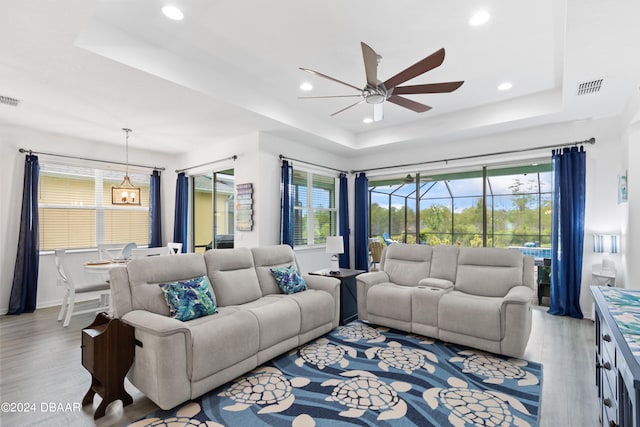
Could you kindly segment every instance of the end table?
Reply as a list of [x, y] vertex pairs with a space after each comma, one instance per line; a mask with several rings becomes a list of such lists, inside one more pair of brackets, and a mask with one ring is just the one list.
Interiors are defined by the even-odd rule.
[[92, 404], [95, 393], [101, 396], [102, 400], [94, 415], [94, 420], [104, 416], [106, 408], [110, 403], [116, 400], [122, 400], [124, 406], [132, 403], [133, 399], [126, 391], [124, 387], [124, 379], [134, 359], [135, 347], [134, 328], [114, 318], [103, 312], [98, 314], [92, 324], [82, 330], [82, 364], [91, 374], [91, 385], [82, 401], [82, 405]]
[[329, 272], [329, 268], [308, 273], [314, 275], [318, 275], [336, 278], [340, 280], [340, 325], [346, 324], [356, 319], [357, 317], [357, 301], [356, 276], [367, 271], [363, 270], [345, 269], [341, 268], [339, 270], [339, 274], [333, 274]]

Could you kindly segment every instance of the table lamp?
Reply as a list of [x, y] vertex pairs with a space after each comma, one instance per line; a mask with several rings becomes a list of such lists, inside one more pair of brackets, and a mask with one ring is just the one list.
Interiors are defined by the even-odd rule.
[[344, 253], [343, 240], [343, 236], [328, 236], [326, 242], [326, 253], [331, 254], [331, 261], [330, 274], [339, 274], [339, 267], [338, 254]]
[[617, 235], [594, 234], [594, 242], [593, 251], [596, 253], [603, 253], [601, 272], [604, 273], [610, 273], [615, 274], [615, 261], [608, 255], [614, 254], [619, 252], [619, 236]]

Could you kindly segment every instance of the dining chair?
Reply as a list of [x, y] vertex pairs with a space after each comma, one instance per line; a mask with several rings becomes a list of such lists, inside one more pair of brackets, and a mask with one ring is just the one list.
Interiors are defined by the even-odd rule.
[[126, 243], [103, 243], [97, 245], [99, 258], [101, 260], [106, 260], [119, 259], [124, 258], [122, 253], [124, 246], [125, 248]]
[[131, 259], [137, 259], [151, 256], [170, 255], [170, 248], [167, 246], [163, 247], [145, 248], [138, 248], [132, 249], [131, 254]]
[[176, 254], [180, 254], [182, 251], [183, 244], [178, 242], [169, 242], [168, 241], [167, 246], [170, 250], [169, 253], [173, 255]]
[[[67, 251], [63, 249], [55, 250], [55, 263], [57, 271], [57, 285], [64, 287], [65, 291], [60, 311], [57, 320], [60, 321], [64, 318], [63, 327], [68, 327], [72, 316], [87, 313], [102, 311], [111, 311], [110, 302], [110, 287], [109, 283], [105, 281], [91, 282], [82, 282], [73, 275], [68, 265]], [[91, 294], [95, 294], [96, 299], [100, 298], [100, 305], [92, 308], [74, 311], [76, 295], [81, 294]]]

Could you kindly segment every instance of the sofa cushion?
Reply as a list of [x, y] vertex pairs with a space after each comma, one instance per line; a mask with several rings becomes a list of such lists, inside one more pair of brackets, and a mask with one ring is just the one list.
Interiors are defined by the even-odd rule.
[[254, 301], [262, 296], [253, 262], [253, 257], [249, 248], [237, 248], [235, 249], [216, 249], [207, 251], [204, 256], [207, 271], [209, 278], [218, 306], [229, 306]]
[[259, 350], [263, 350], [298, 335], [300, 331], [301, 315], [299, 307], [291, 297], [280, 298], [276, 295], [263, 297], [251, 302], [240, 305], [232, 306], [240, 311], [246, 311], [251, 313], [257, 320], [259, 332]]
[[447, 280], [451, 282], [455, 282], [458, 262], [459, 247], [451, 245], [438, 245], [433, 247], [433, 251], [431, 263], [430, 277]]
[[270, 269], [272, 274], [283, 293], [290, 294], [298, 293], [307, 289], [307, 285], [295, 266], [291, 266], [287, 267], [276, 267]]
[[201, 318], [188, 322], [191, 331], [192, 341], [192, 381], [197, 381], [214, 374], [256, 354], [258, 350], [259, 336], [259, 330], [256, 318], [249, 312], [222, 307], [218, 309], [219, 313], [215, 315]]
[[261, 290], [263, 296], [282, 293], [282, 292], [271, 272], [271, 268], [292, 266], [297, 267], [297, 264], [294, 253], [291, 247], [287, 245], [277, 245], [251, 249], [253, 256], [256, 272]]
[[372, 286], [367, 295], [366, 305], [368, 313], [371, 315], [394, 319], [410, 323], [412, 319], [411, 306], [412, 287], [401, 286], [391, 283], [383, 283]]
[[424, 245], [414, 245], [395, 243], [386, 248], [383, 269], [388, 274], [390, 282], [406, 286], [417, 286], [420, 280], [429, 276], [431, 264], [432, 247]]
[[184, 281], [177, 281], [159, 285], [163, 292], [165, 299], [170, 310], [170, 316], [178, 320], [186, 321], [209, 315], [216, 312], [216, 306], [210, 292], [210, 284], [207, 275]]
[[523, 285], [523, 256], [521, 252], [515, 249], [489, 248], [461, 248], [459, 253], [457, 273], [455, 283], [455, 289], [468, 294], [491, 297], [504, 297], [513, 286]]
[[336, 308], [334, 300], [330, 294], [324, 291], [308, 289], [304, 291], [289, 295], [271, 295], [272, 298], [286, 298], [295, 301], [299, 308], [301, 315], [300, 334], [310, 331], [316, 328], [333, 322]]
[[456, 291], [452, 291], [441, 296], [438, 306], [438, 325], [440, 329], [464, 335], [483, 338], [489, 340], [498, 341], [502, 339], [501, 322], [501, 310], [502, 298], [476, 296]]
[[[131, 260], [127, 266], [131, 297], [132, 310], [144, 310], [163, 315], [168, 316], [170, 311], [159, 284], [190, 279], [208, 274], [202, 254], [191, 254], [150, 257]], [[216, 301], [215, 292], [212, 296]]]

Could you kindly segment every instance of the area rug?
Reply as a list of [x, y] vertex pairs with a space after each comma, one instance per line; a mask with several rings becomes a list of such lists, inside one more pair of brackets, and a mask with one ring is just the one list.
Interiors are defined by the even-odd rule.
[[542, 380], [542, 368], [540, 364], [495, 355], [385, 328], [375, 327], [357, 321], [337, 328], [328, 334], [287, 354], [281, 356], [243, 376], [207, 394], [168, 411], [158, 410], [129, 426], [189, 425], [241, 427], [250, 426], [336, 427], [341, 426], [537, 426]]

